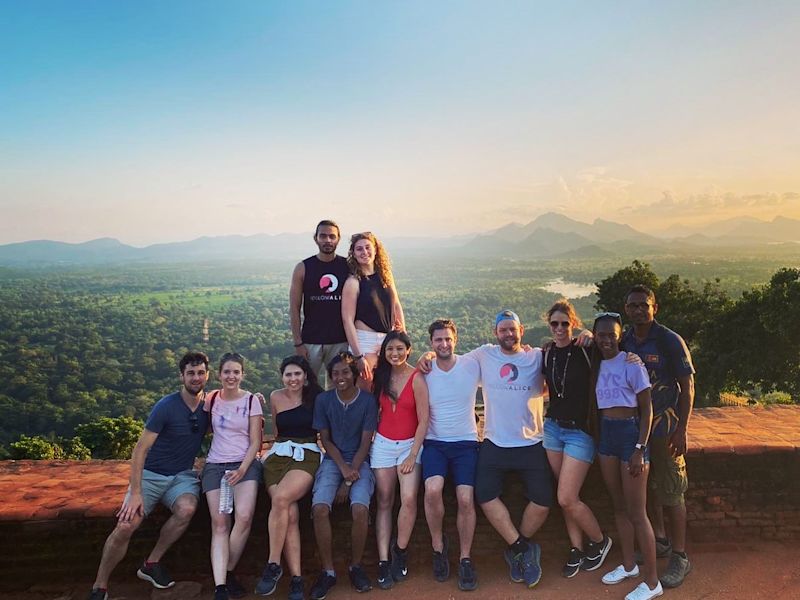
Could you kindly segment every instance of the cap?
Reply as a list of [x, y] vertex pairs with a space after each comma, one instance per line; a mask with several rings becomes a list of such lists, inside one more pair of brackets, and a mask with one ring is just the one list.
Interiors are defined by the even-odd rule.
[[497, 327], [501, 321], [507, 320], [511, 320], [520, 323], [520, 319], [516, 313], [510, 310], [503, 310], [496, 315], [495, 320], [495, 327]]

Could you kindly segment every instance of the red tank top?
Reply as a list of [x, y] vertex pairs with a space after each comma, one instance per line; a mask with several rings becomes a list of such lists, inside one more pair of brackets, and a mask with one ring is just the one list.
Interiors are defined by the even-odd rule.
[[419, 372], [415, 370], [411, 375], [400, 393], [396, 403], [392, 402], [390, 397], [382, 390], [379, 400], [381, 414], [377, 432], [381, 435], [392, 440], [405, 440], [414, 437], [418, 423], [415, 398], [413, 388], [413, 381]]

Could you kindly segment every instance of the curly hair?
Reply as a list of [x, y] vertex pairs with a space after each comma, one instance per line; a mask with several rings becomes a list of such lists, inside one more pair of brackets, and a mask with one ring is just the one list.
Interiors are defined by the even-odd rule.
[[382, 244], [373, 233], [367, 232], [356, 233], [351, 236], [347, 258], [347, 262], [351, 272], [356, 278], [360, 279], [364, 276], [354, 255], [354, 247], [357, 242], [365, 239], [371, 242], [374, 248], [374, 267], [375, 271], [379, 276], [384, 288], [392, 286], [394, 282], [391, 267], [391, 262], [388, 254]]
[[574, 307], [566, 298], [561, 298], [552, 305], [549, 310], [544, 313], [543, 318], [545, 323], [549, 324], [550, 319], [555, 312], [563, 312], [568, 318], [572, 327], [582, 327], [583, 324]]

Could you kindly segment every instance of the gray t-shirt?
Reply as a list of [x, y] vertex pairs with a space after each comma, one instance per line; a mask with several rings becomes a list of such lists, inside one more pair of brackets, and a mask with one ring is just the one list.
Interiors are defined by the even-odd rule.
[[330, 390], [317, 395], [314, 409], [313, 428], [320, 431], [328, 429], [331, 440], [336, 446], [346, 462], [351, 462], [361, 443], [363, 432], [373, 432], [377, 429], [378, 404], [373, 394], [360, 390], [358, 396], [346, 405], [340, 401], [335, 390]]

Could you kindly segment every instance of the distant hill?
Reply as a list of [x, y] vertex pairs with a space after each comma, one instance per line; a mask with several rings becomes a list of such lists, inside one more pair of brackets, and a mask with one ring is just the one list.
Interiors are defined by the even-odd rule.
[[[769, 222], [751, 218], [728, 219], [699, 228], [673, 227], [661, 233], [662, 237], [651, 236], [624, 224], [601, 219], [588, 223], [578, 221], [557, 213], [545, 213], [527, 224], [511, 223], [483, 234], [437, 238], [420, 236], [388, 237], [384, 241], [392, 256], [414, 256], [436, 251], [439, 256], [530, 258], [561, 257], [597, 257], [647, 255], [674, 252], [746, 250], [751, 247], [765, 250], [783, 243], [789, 247], [800, 242], [800, 220], [778, 217]], [[103, 238], [79, 244], [42, 240], [0, 245], [0, 265], [15, 267], [37, 265], [89, 265], [140, 262], [144, 263], [227, 260], [299, 260], [315, 252], [311, 232], [296, 234], [268, 234], [203, 237], [191, 241], [155, 244], [142, 248], [126, 245], [115, 239]], [[346, 252], [346, 240], [339, 247], [340, 253]], [[678, 236], [665, 239], [669, 233]]]

